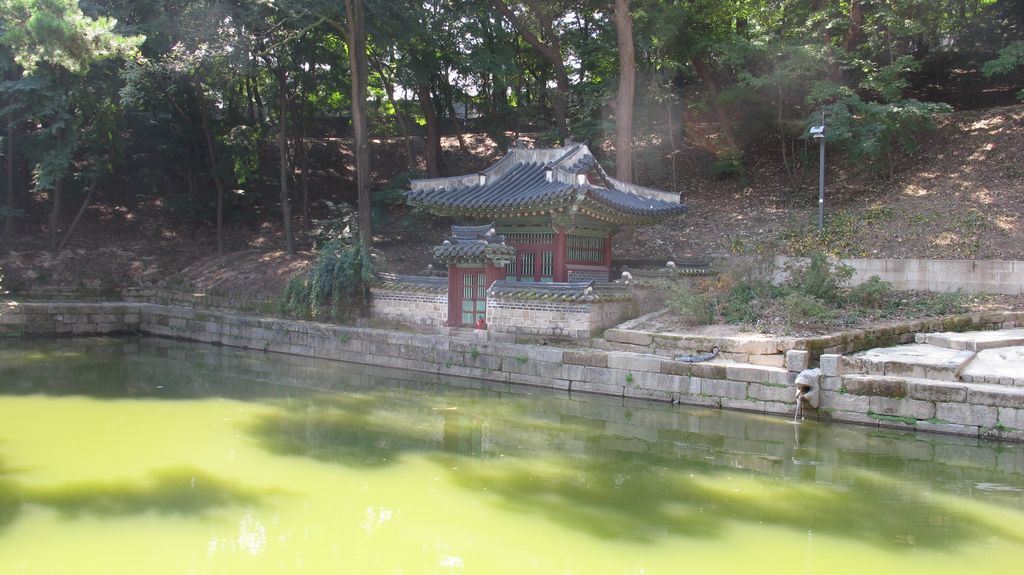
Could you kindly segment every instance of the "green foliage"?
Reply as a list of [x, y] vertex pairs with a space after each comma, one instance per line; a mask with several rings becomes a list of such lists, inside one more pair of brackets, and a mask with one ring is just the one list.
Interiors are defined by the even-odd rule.
[[736, 324], [753, 324], [760, 318], [770, 305], [773, 299], [777, 298], [784, 290], [764, 280], [748, 280], [739, 282], [727, 293], [722, 304], [722, 314], [726, 322]]
[[789, 271], [789, 284], [795, 292], [826, 302], [834, 304], [840, 302], [843, 295], [841, 289], [844, 285], [854, 274], [854, 269], [838, 261], [832, 261], [822, 252], [816, 251], [811, 253], [808, 263], [793, 265]]
[[724, 156], [715, 160], [712, 164], [710, 168], [711, 175], [717, 179], [731, 179], [741, 177], [743, 172], [742, 156], [734, 154]]
[[811, 322], [820, 323], [831, 321], [837, 317], [836, 309], [830, 307], [829, 302], [808, 294], [794, 291], [782, 298], [780, 303], [785, 317], [790, 324], [798, 324]]
[[418, 223], [418, 212], [405, 209], [405, 193], [409, 188], [409, 182], [413, 179], [423, 177], [423, 175], [415, 172], [403, 172], [393, 178], [379, 190], [374, 191], [371, 197], [372, 220], [374, 229], [381, 229], [389, 225], [395, 227], [406, 228]]
[[892, 293], [892, 284], [881, 280], [879, 276], [870, 276], [869, 280], [851, 289], [848, 297], [852, 301], [864, 306], [874, 308], [880, 308], [890, 297]]
[[376, 264], [368, 250], [361, 242], [347, 243], [341, 239], [334, 239], [321, 246], [315, 259], [307, 273], [292, 278], [285, 287], [282, 298], [282, 308], [288, 313], [316, 318], [335, 318], [340, 316], [343, 307], [363, 306], [369, 302], [370, 288], [375, 280]]
[[[982, 73], [987, 77], [991, 77], [1011, 73], [1017, 68], [1024, 65], [1024, 41], [1016, 41], [1008, 44], [999, 51], [997, 57], [984, 63], [982, 69]], [[1024, 103], [1024, 89], [1017, 93], [1017, 99]]]
[[699, 291], [687, 286], [673, 286], [666, 302], [668, 309], [672, 312], [686, 325], [708, 325], [714, 323], [716, 318], [716, 303], [712, 295], [706, 292]]
[[[823, 110], [826, 118], [826, 140], [848, 155], [852, 162], [882, 169], [891, 176], [899, 155], [913, 153], [917, 148], [921, 135], [934, 129], [934, 118], [936, 114], [949, 112], [951, 108], [945, 104], [918, 101], [911, 99], [878, 102], [863, 99], [852, 88], [821, 81], [807, 98], [809, 106]], [[868, 85], [887, 96], [892, 96], [897, 89], [890, 78]], [[808, 123], [820, 123], [821, 113], [813, 113], [808, 119]]]
[[114, 58], [133, 58], [137, 53], [138, 46], [144, 41], [144, 36], [123, 36], [114, 32], [117, 20], [107, 17], [90, 18], [83, 13], [77, 0], [1, 0], [0, 5], [0, 16], [9, 24], [0, 37], [0, 41], [11, 48], [14, 60], [22, 67], [27, 75], [31, 75], [44, 66], [62, 69], [77, 75], [84, 75], [96, 61]]

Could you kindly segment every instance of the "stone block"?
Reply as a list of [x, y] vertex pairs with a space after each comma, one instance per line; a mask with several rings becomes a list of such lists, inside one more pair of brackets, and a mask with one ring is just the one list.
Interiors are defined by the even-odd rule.
[[864, 413], [860, 412], [839, 411], [825, 412], [819, 411], [819, 415], [822, 419], [827, 420], [841, 421], [843, 422], [860, 424], [875, 427], [879, 427], [879, 420]]
[[[889, 397], [869, 397], [869, 410], [875, 414], [900, 417], [908, 417], [920, 420], [929, 419], [936, 416], [936, 407], [934, 403], [906, 398], [901, 399]], [[963, 422], [949, 420], [955, 423]]]
[[777, 353], [778, 341], [774, 338], [760, 337], [756, 338], [750, 337], [735, 337], [720, 341], [720, 346], [721, 350], [736, 353], [745, 354], [766, 355]]
[[776, 379], [782, 374], [788, 374], [785, 370], [780, 369], [764, 368], [747, 365], [734, 365], [726, 364], [726, 379], [734, 381], [739, 381], [757, 383], [770, 383], [774, 372]]
[[596, 367], [608, 367], [608, 354], [603, 352], [589, 351], [585, 352], [581, 351], [565, 351], [563, 354], [563, 360], [566, 364]]
[[747, 395], [747, 383], [715, 379], [705, 379], [701, 378], [701, 393], [704, 395], [734, 399], [746, 399]]
[[658, 356], [621, 353], [611, 353], [607, 354], [607, 368], [621, 369], [636, 372], [647, 372], [660, 373], [661, 364], [664, 358]]
[[929, 381], [928, 383], [920, 382], [908, 382], [908, 396], [914, 399], [937, 402], [965, 402], [967, 398], [967, 386], [963, 385], [942, 383]]
[[765, 412], [765, 402], [756, 400], [744, 399], [735, 399], [727, 397], [723, 397], [721, 401], [721, 406], [723, 409], [727, 409], [763, 413]]
[[695, 363], [691, 365], [691, 372], [692, 376], [711, 379], [726, 379], [727, 375], [727, 370], [726, 365], [717, 363]]
[[624, 396], [625, 386], [620, 384], [601, 383], [586, 381], [573, 381], [570, 391], [574, 393], [581, 392], [615, 396], [620, 397]]
[[895, 398], [902, 398], [907, 396], [907, 382], [901, 379], [881, 377], [877, 376], [848, 376], [843, 378], [843, 386], [848, 393], [856, 395], [862, 395]]
[[678, 399], [680, 404], [706, 407], [717, 408], [721, 408], [721, 398], [717, 397], [705, 396], [698, 394], [679, 394]]
[[750, 354], [748, 357], [748, 362], [755, 365], [761, 365], [769, 367], [785, 368], [785, 356], [779, 352], [774, 354]]
[[870, 397], [861, 395], [854, 395], [847, 393], [842, 393], [822, 390], [820, 397], [820, 408], [841, 411], [848, 411], [866, 414], [870, 408]]
[[998, 423], [1004, 427], [1019, 431], [1024, 431], [1024, 409], [1018, 409], [1001, 407], [997, 409], [998, 411]]
[[819, 380], [819, 386], [821, 390], [832, 391], [838, 391], [843, 388], [843, 377], [830, 376], [828, 377], [821, 377]]
[[795, 389], [788, 387], [783, 387], [759, 384], [760, 383], [750, 383], [747, 387], [747, 397], [750, 399], [775, 402], [784, 403], [795, 405]]
[[662, 361], [660, 367], [661, 373], [679, 376], [691, 376], [692, 364], [686, 362], [666, 361]]
[[979, 434], [979, 428], [976, 426], [972, 426], [949, 423], [938, 423], [930, 421], [918, 421], [916, 425], [916, 429], [923, 432], [938, 433], [962, 436], [975, 437]]
[[984, 405], [1009, 408], [1024, 409], [1024, 389], [1018, 388], [1011, 388], [999, 386], [970, 386], [968, 389], [968, 395], [967, 399], [968, 403], [975, 405]]
[[795, 372], [799, 372], [809, 368], [810, 354], [807, 350], [790, 350], [785, 353], [785, 366], [788, 371]]
[[651, 346], [653, 343], [653, 334], [649, 333], [635, 331], [631, 330], [615, 329], [609, 329], [604, 334], [606, 340], [621, 343], [643, 346]]
[[975, 405], [960, 403], [948, 403], [940, 402], [935, 404], [936, 408], [935, 417], [940, 420], [956, 424], [983, 427], [995, 427], [998, 421], [997, 408], [989, 406]]
[[823, 375], [827, 377], [832, 376], [837, 376], [841, 375], [840, 366], [840, 362], [839, 360], [841, 356], [837, 354], [823, 354], [819, 359], [819, 364]]
[[793, 403], [787, 403], [767, 401], [765, 403], [765, 413], [791, 415], [794, 411], [795, 407]]
[[679, 394], [669, 391], [639, 387], [626, 386], [624, 389], [624, 396], [628, 398], [640, 399], [653, 401], [670, 402], [675, 401]]

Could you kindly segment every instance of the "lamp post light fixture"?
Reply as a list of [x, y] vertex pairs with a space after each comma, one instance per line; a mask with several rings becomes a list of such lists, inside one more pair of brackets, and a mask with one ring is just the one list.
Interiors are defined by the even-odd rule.
[[825, 177], [825, 127], [824, 122], [820, 125], [810, 127], [810, 135], [819, 142], [819, 187], [818, 210], [818, 229], [819, 233], [823, 233], [824, 223], [824, 199]]

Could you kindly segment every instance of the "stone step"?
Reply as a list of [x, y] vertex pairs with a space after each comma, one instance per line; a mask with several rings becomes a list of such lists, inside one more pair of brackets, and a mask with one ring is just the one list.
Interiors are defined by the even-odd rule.
[[887, 348], [877, 348], [855, 354], [850, 358], [861, 365], [865, 373], [872, 375], [898, 376], [946, 381], [960, 381], [961, 370], [975, 357], [975, 352], [964, 350], [957, 350], [926, 344], [910, 344]]
[[868, 375], [855, 375], [843, 377], [843, 394], [935, 402], [942, 403], [958, 403], [1018, 409], [1024, 409], [1024, 388], [1019, 388], [993, 384], [954, 382], [908, 377]]
[[1024, 346], [1024, 328], [986, 331], [954, 332], [926, 333], [916, 334], [916, 342], [956, 350], [965, 350], [978, 352], [983, 350], [1015, 346]]
[[1004, 347], [979, 351], [975, 357], [963, 370], [961, 374], [961, 380], [967, 382], [992, 384], [1024, 388], [1024, 345], [1009, 347]]

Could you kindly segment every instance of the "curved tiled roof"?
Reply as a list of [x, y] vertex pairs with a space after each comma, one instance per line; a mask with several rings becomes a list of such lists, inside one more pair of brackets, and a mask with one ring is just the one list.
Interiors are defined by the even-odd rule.
[[419, 276], [384, 274], [380, 274], [380, 279], [382, 280], [381, 289], [439, 293], [446, 292], [448, 288], [448, 278], [445, 276]]
[[495, 298], [561, 301], [595, 301], [625, 299], [630, 297], [628, 289], [623, 286], [605, 283], [587, 282], [552, 283], [544, 282], [528, 282], [500, 280], [494, 282], [487, 293]]
[[443, 262], [448, 262], [456, 260], [479, 259], [508, 259], [515, 255], [515, 248], [507, 244], [489, 243], [483, 240], [472, 242], [448, 243], [433, 248], [433, 254], [436, 259]]
[[[482, 217], [509, 217], [525, 211], [568, 206], [572, 204], [591, 204], [595, 216], [624, 223], [657, 221], [687, 211], [676, 195], [620, 182], [608, 177], [585, 145], [577, 144], [561, 148], [545, 149], [513, 149], [504, 157], [484, 172], [474, 175], [413, 181], [406, 198], [409, 204], [424, 207], [436, 213]], [[601, 184], [590, 183], [584, 175], [595, 169]]]

